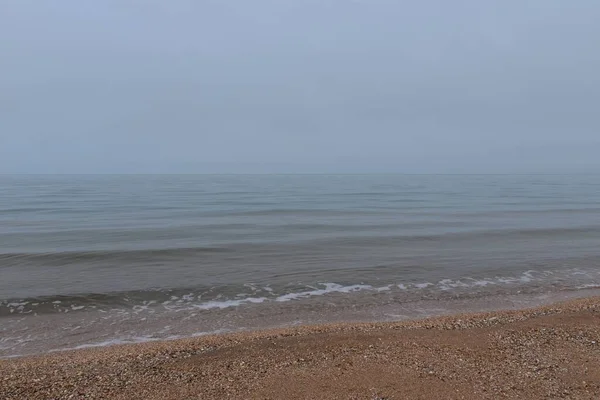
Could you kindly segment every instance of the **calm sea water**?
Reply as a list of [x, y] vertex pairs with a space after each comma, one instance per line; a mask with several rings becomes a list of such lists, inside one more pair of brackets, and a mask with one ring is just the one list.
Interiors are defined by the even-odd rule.
[[[391, 305], [426, 299], [462, 298], [572, 290], [600, 286], [600, 176], [373, 175], [157, 176], [72, 176], [0, 176], [0, 334], [0, 350], [10, 355], [32, 342], [37, 345], [66, 335], [57, 331], [53, 337], [47, 327], [58, 321], [83, 331], [81, 320], [98, 327], [137, 318], [136, 327], [127, 331], [128, 337], [137, 337], [137, 329], [153, 335], [167, 326], [164, 319], [187, 318], [198, 327], [226, 319], [229, 328], [245, 325], [230, 321], [234, 316], [251, 315], [345, 312], [368, 304]], [[121, 328], [108, 331], [103, 339], [110, 340], [114, 332], [126, 332]], [[85, 335], [64, 343], [83, 343]], [[163, 337], [179, 333], [169, 328]], [[20, 329], [28, 335], [15, 334]]]

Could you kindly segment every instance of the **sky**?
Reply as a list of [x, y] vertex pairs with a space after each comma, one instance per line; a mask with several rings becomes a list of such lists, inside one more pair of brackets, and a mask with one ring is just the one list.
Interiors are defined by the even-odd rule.
[[1, 0], [0, 5], [0, 173], [561, 173], [600, 172], [600, 4], [598, 0], [367, 0], [103, 0]]

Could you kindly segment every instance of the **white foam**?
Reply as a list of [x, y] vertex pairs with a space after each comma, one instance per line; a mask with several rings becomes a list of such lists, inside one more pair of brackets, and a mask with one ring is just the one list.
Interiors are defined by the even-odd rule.
[[570, 274], [573, 275], [582, 275], [588, 277], [590, 276], [589, 273], [577, 270], [576, 270]]
[[23, 355], [15, 354], [14, 355], [2, 356], [0, 356], [0, 359], [11, 359], [16, 358], [23, 357]]
[[222, 309], [226, 308], [239, 306], [243, 304], [250, 303], [261, 303], [267, 300], [264, 296], [259, 298], [248, 298], [236, 300], [212, 301], [207, 302], [195, 305], [193, 305], [193, 309], [194, 308], [202, 310], [217, 309]]
[[9, 307], [23, 307], [30, 303], [27, 302], [11, 302], [6, 305]]
[[469, 285], [459, 280], [454, 281], [450, 279], [444, 279], [439, 282], [438, 282], [437, 286], [442, 290], [451, 290], [455, 288], [462, 287], [469, 287]]
[[192, 334], [188, 336], [182, 335], [177, 336], [179, 337], [175, 337], [175, 339], [179, 339], [187, 337], [198, 337], [212, 335], [216, 335], [228, 333], [233, 332], [233, 330], [229, 329], [217, 329], [217, 330], [202, 332], [197, 332]]
[[535, 271], [530, 270], [525, 272], [524, 272], [520, 278], [520, 281], [524, 283], [531, 282], [534, 278], [532, 274]]
[[414, 288], [415, 287], [419, 289], [423, 289], [426, 288], [430, 286], [433, 286], [433, 284], [429, 282], [424, 282], [426, 283], [420, 283], [414, 284]]
[[502, 277], [496, 279], [499, 283], [506, 284], [511, 284], [515, 283], [520, 282], [520, 279], [515, 278], [511, 277]]
[[596, 288], [600, 288], [600, 284], [592, 283], [590, 284], [585, 284], [577, 286], [576, 289], [585, 289]]
[[[189, 335], [173, 335], [165, 337], [147, 336], [136, 336], [117, 338], [112, 338], [104, 341], [84, 344], [71, 347], [67, 347], [49, 350], [48, 353], [73, 350], [102, 347], [117, 345], [131, 344], [170, 340], [175, 340], [192, 337], [196, 337], [221, 334], [232, 332], [232, 330], [226, 329], [220, 329], [212, 331], [206, 331], [196, 332]], [[3, 358], [8, 358], [19, 357], [19, 355], [0, 357]]]
[[495, 285], [496, 283], [492, 281], [483, 279], [484, 280], [474, 280], [473, 283], [474, 286], [478, 286], [483, 287], [490, 285]]
[[161, 340], [165, 339], [143, 336], [135, 336], [137, 337], [123, 338], [118, 338], [110, 339], [105, 341], [85, 344], [80, 345], [71, 347], [62, 348], [49, 350], [48, 352], [55, 352], [71, 350], [76, 350], [90, 348], [102, 347], [114, 345], [130, 344], [148, 342]]
[[280, 302], [284, 302], [299, 299], [315, 296], [319, 296], [324, 295], [330, 293], [348, 293], [363, 290], [373, 289], [373, 287], [369, 285], [356, 285], [344, 286], [334, 283], [324, 283], [325, 289], [316, 289], [314, 290], [287, 294], [279, 296], [274, 301]]
[[[141, 304], [134, 305], [131, 310], [117, 309], [111, 310], [125, 314], [153, 314], [159, 311], [155, 305], [159, 305], [161, 309], [176, 312], [197, 309], [195, 310], [227, 309], [249, 304], [257, 304], [267, 302], [286, 302], [337, 293], [349, 293], [363, 291], [378, 293], [390, 292], [394, 290], [410, 291], [418, 295], [418, 290], [467, 291], [471, 288], [476, 289], [497, 285], [502, 285], [508, 287], [516, 287], [534, 282], [541, 282], [556, 274], [551, 271], [539, 271], [529, 270], [515, 275], [471, 277], [464, 276], [459, 279], [442, 279], [438, 281], [424, 282], [406, 282], [375, 286], [363, 284], [344, 285], [332, 282], [319, 284], [312, 286], [305, 286], [304, 290], [283, 294], [277, 294], [269, 285], [259, 286], [248, 284], [243, 286], [263, 293], [265, 297], [259, 297], [258, 293], [251, 297], [251, 293], [238, 293], [232, 297], [226, 296], [222, 293], [210, 300], [203, 300], [201, 295], [190, 293], [179, 296], [172, 296], [167, 300], [159, 302], [155, 300], [145, 301]], [[593, 288], [600, 287], [600, 282], [593, 276], [594, 272], [584, 271], [577, 269], [571, 269], [560, 272], [568, 275], [591, 278], [584, 280], [580, 278], [576, 289]], [[20, 314], [25, 313], [25, 306], [30, 303], [21, 300], [7, 303], [9, 313]], [[90, 306], [76, 305], [71, 305], [67, 307], [59, 307], [60, 299], [53, 302], [55, 308], [62, 313], [79, 310]], [[104, 314], [106, 310], [98, 310]]]
[[132, 309], [135, 314], [137, 314], [144, 311], [149, 311], [150, 309], [151, 308], [147, 305], [134, 305]]
[[191, 301], [194, 300], [194, 294], [192, 293], [188, 293], [190, 294], [183, 295], [181, 298], [181, 300], [187, 301]]

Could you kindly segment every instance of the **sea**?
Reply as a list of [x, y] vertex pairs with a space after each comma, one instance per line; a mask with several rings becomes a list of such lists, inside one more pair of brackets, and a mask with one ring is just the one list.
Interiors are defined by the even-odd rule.
[[71, 349], [308, 324], [362, 321], [390, 321], [467, 311], [514, 308], [600, 293], [600, 175], [46, 175], [0, 176], [0, 357], [12, 357]]

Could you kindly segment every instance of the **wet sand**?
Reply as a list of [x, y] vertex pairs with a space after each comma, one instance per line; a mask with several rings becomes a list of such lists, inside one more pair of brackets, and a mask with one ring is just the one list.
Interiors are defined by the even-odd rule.
[[509, 311], [440, 317], [424, 320], [393, 323], [323, 325], [285, 329], [71, 351], [0, 361], [0, 399], [309, 399], [488, 399], [509, 398], [538, 399], [600, 399], [600, 296], [521, 311]]

